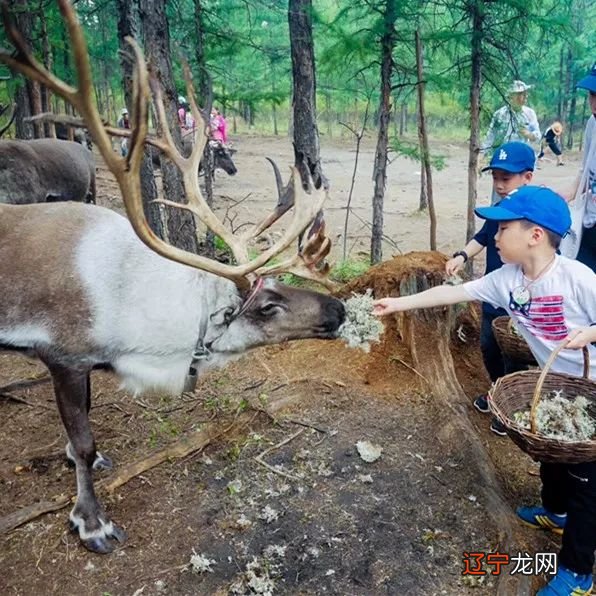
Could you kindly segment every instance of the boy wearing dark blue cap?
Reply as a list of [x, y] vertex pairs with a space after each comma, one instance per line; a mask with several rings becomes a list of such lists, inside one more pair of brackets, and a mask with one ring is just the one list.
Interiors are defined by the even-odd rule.
[[[535, 166], [535, 155], [533, 149], [525, 143], [514, 141], [503, 144], [496, 149], [489, 164], [483, 171], [491, 171], [493, 182], [493, 188], [500, 200], [513, 190], [531, 183]], [[484, 364], [492, 383], [502, 376], [525, 368], [525, 366], [506, 357], [498, 345], [492, 329], [492, 323], [495, 318], [507, 315], [506, 311], [487, 302], [482, 302], [482, 320], [480, 334], [480, 344]], [[464, 248], [463, 250], [456, 252], [446, 264], [446, 274], [453, 275], [471, 258], [479, 254], [486, 248], [486, 262], [485, 275], [499, 268], [503, 265], [495, 244], [495, 236], [498, 230], [498, 223], [487, 219], [483, 226]], [[489, 408], [486, 393], [474, 399], [474, 408], [483, 413], [489, 413]], [[501, 421], [493, 417], [490, 426], [491, 431], [500, 436], [507, 435]]]
[[[555, 348], [563, 341], [568, 342], [553, 364], [552, 370], [578, 376], [583, 374], [583, 360], [580, 348], [588, 346], [590, 358], [590, 378], [596, 379], [596, 291], [596, 274], [584, 264], [556, 254], [559, 243], [571, 226], [571, 217], [566, 201], [549, 189], [526, 185], [513, 192], [497, 206], [475, 209], [479, 217], [498, 222], [499, 228], [496, 237], [496, 247], [505, 266], [481, 278], [458, 286], [439, 286], [415, 295], [396, 298], [386, 298], [375, 301], [374, 312], [377, 316], [418, 308], [427, 308], [475, 300], [481, 300], [504, 308], [514, 320], [541, 368]], [[541, 464], [542, 506], [521, 508], [516, 512], [523, 522], [533, 527], [550, 530], [563, 535], [557, 573], [549, 583], [538, 592], [538, 596], [586, 596], [592, 592], [596, 544], [596, 461], [579, 464]]]

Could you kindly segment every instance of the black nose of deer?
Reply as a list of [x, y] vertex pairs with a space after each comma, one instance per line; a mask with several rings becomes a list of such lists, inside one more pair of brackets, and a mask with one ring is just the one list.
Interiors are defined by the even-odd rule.
[[345, 309], [342, 302], [334, 298], [330, 298], [324, 307], [324, 321], [323, 325], [326, 331], [331, 332], [337, 331], [337, 330], [345, 320]]

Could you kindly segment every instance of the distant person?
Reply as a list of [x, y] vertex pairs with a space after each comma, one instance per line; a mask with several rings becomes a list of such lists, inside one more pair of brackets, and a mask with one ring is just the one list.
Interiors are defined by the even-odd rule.
[[[526, 84], [520, 80], [515, 80], [508, 90], [509, 102], [494, 113], [485, 139], [480, 151], [485, 155], [490, 153], [505, 142], [517, 141], [529, 144], [539, 142], [541, 138], [540, 129], [535, 111], [527, 106], [528, 91], [532, 86]], [[491, 204], [496, 204], [500, 199], [499, 195], [493, 189]]]
[[[502, 200], [513, 191], [531, 183], [535, 166], [535, 154], [531, 147], [518, 141], [503, 144], [495, 150], [489, 166], [483, 169], [491, 172], [495, 191]], [[488, 302], [483, 302], [480, 335], [480, 345], [483, 362], [490, 379], [494, 383], [499, 377], [527, 368], [522, 364], [512, 360], [503, 353], [497, 343], [491, 324], [498, 316], [508, 316], [506, 311]], [[486, 220], [483, 226], [463, 249], [455, 253], [446, 264], [446, 273], [451, 276], [458, 272], [469, 259], [479, 254], [486, 248], [486, 261], [485, 276], [502, 267], [503, 263], [496, 245], [495, 238], [499, 227], [496, 221]], [[478, 411], [484, 413], [490, 412], [486, 393], [476, 398], [473, 404]], [[490, 425], [490, 430], [501, 437], [506, 435], [504, 425], [494, 416]]]
[[211, 137], [212, 140], [220, 142], [226, 144], [228, 139], [227, 132], [227, 123], [225, 119], [217, 107], [214, 106], [211, 111], [210, 123]]
[[592, 115], [587, 122], [585, 130], [585, 139], [582, 164], [572, 190], [565, 198], [571, 201], [580, 201], [584, 203], [581, 225], [577, 230], [573, 227], [574, 231], [582, 234], [576, 259], [585, 264], [596, 272], [596, 61], [589, 74], [578, 83], [577, 87], [587, 90], [589, 94], [589, 102]]
[[195, 128], [195, 122], [191, 112], [190, 105], [186, 100], [184, 96], [178, 96], [178, 119], [181, 131], [182, 138], [194, 132]]
[[497, 110], [493, 115], [488, 132], [482, 147], [483, 152], [487, 153], [506, 142], [513, 141], [518, 141], [530, 144], [539, 142], [541, 138], [540, 129], [535, 111], [527, 106], [528, 90], [533, 87], [519, 80], [515, 80], [508, 91], [509, 99], [508, 103]]
[[[126, 107], [121, 110], [121, 116], [117, 122], [117, 127], [130, 130], [131, 126], [129, 118], [129, 113]], [[128, 138], [122, 138], [120, 145], [120, 151], [122, 156], [126, 157], [128, 153]]]
[[539, 160], [543, 159], [545, 154], [545, 144], [557, 158], [557, 166], [563, 166], [564, 164], [562, 156], [562, 145], [561, 136], [563, 132], [563, 127], [561, 123], [556, 120], [545, 132], [541, 141], [540, 152], [538, 156]]

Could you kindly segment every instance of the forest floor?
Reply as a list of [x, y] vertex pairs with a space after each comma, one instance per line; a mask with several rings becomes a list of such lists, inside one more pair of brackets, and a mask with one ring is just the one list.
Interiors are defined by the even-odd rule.
[[[202, 451], [163, 463], [108, 494], [100, 493], [109, 515], [128, 532], [128, 541], [110, 556], [88, 554], [67, 529], [67, 508], [43, 516], [0, 537], [0, 590], [3, 594], [120, 595], [187, 594], [439, 594], [456, 595], [497, 593], [493, 576], [463, 577], [463, 553], [499, 550], [499, 535], [478, 487], [478, 471], [470, 465], [463, 447], [442, 444], [441, 429], [452, 412], [443, 412], [423, 380], [413, 371], [410, 353], [396, 340], [392, 353], [349, 350], [338, 342], [305, 341], [261, 349], [203, 379], [195, 392], [175, 400], [160, 395], [135, 397], [125, 394], [109, 373], [94, 373], [91, 418], [98, 446], [115, 461], [115, 471], [96, 474], [98, 479], [110, 478], [122, 467], [189, 436], [199, 428], [232, 429], [213, 439]], [[75, 493], [74, 473], [66, 466], [63, 451], [66, 441], [48, 383], [13, 393], [17, 400], [0, 396], [0, 517], [41, 500], [55, 499]], [[488, 386], [477, 348], [477, 328], [468, 328], [466, 344], [452, 339], [452, 351], [459, 381], [469, 398], [472, 425], [496, 466], [501, 489], [511, 507], [538, 499], [537, 466], [507, 439], [497, 438], [488, 431], [489, 418], [473, 411], [471, 400]], [[254, 218], [274, 203], [274, 181], [263, 156], [275, 157], [281, 165], [292, 161], [288, 139], [242, 137], [236, 141], [238, 176], [216, 175], [218, 207], [252, 194], [240, 207]], [[385, 230], [403, 252], [427, 248], [427, 218], [418, 212], [417, 164], [399, 158], [389, 168]], [[461, 246], [465, 225], [466, 152], [462, 146], [440, 145], [435, 150], [447, 156], [447, 167], [434, 179], [439, 223], [439, 250], [448, 253]], [[351, 140], [323, 142], [324, 170], [334, 186], [326, 211], [329, 231], [341, 230], [354, 159]], [[374, 146], [369, 141], [363, 148], [353, 204], [363, 219], [368, 221]], [[41, 364], [16, 355], [0, 352], [0, 385], [43, 373]], [[572, 156], [564, 168], [545, 162], [535, 181], [561, 189], [572, 183], [578, 160]], [[519, 527], [517, 549], [531, 553], [558, 549], [557, 539]], [[115, 183], [104, 170], [99, 177], [99, 204], [121, 208]], [[364, 463], [355, 447], [362, 440], [382, 447], [381, 458], [373, 463]], [[368, 232], [354, 224], [351, 240], [353, 256], [368, 247]], [[197, 573], [189, 565], [194, 552], [212, 561], [209, 572]], [[481, 178], [481, 197], [488, 197], [488, 179]]]

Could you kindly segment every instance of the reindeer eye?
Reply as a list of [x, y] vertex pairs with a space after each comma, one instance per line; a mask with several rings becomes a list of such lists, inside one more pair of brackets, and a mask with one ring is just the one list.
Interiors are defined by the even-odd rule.
[[277, 312], [280, 307], [278, 305], [274, 304], [267, 304], [265, 305], [259, 309], [260, 314], [261, 314], [265, 316], [271, 316]]

